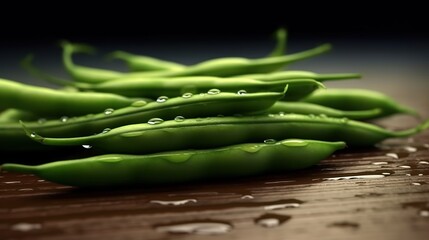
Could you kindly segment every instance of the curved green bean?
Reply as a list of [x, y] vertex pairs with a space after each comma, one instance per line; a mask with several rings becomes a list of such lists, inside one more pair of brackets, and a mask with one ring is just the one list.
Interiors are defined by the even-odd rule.
[[287, 37], [288, 35], [286, 29], [282, 28], [279, 28], [275, 33], [274, 35], [276, 40], [276, 46], [268, 56], [269, 57], [281, 56], [285, 54], [287, 46]]
[[14, 122], [18, 123], [19, 120], [26, 121], [32, 121], [36, 120], [40, 117], [31, 112], [27, 111], [25, 111], [18, 109], [10, 108], [0, 112], [0, 123], [5, 123]]
[[285, 71], [277, 72], [262, 74], [251, 74], [235, 76], [241, 78], [248, 78], [257, 80], [268, 81], [274, 81], [290, 79], [314, 79], [321, 82], [329, 80], [357, 79], [362, 77], [360, 74], [352, 73], [346, 73], [324, 74], [318, 74], [313, 72], [303, 71], [298, 71]]
[[[124, 61], [128, 67], [131, 72], [156, 71], [164, 70], [165, 71], [172, 70], [170, 71], [183, 70], [188, 66], [174, 62], [162, 60], [148, 56], [134, 54], [123, 51], [114, 51], [108, 55], [108, 58], [113, 59], [118, 59]], [[286, 38], [287, 34], [285, 30], [281, 28], [276, 31], [275, 36], [277, 43], [273, 51], [267, 56], [271, 57], [284, 55], [286, 47]]]
[[326, 89], [317, 91], [299, 101], [306, 102], [343, 110], [368, 110], [377, 108], [381, 110], [382, 112], [379, 117], [387, 116], [399, 113], [409, 114], [417, 116], [418, 114], [415, 110], [400, 104], [388, 96], [380, 92], [364, 89]]
[[108, 108], [120, 108], [128, 106], [136, 100], [108, 93], [93, 93], [71, 92], [67, 92], [46, 88], [28, 85], [4, 79], [0, 79], [0, 107], [11, 108], [15, 108], [30, 111], [37, 115], [44, 116], [71, 116], [82, 115], [90, 113], [96, 113], [101, 112]]
[[26, 128], [26, 133], [34, 140], [47, 145], [56, 145], [61, 146], [90, 145], [109, 153], [145, 153], [189, 149], [198, 149], [218, 147], [249, 142], [257, 142], [266, 139], [276, 139], [297, 138], [327, 141], [344, 141], [350, 146], [362, 147], [371, 146], [385, 139], [395, 137], [407, 137], [417, 133], [429, 127], [429, 120], [414, 128], [396, 132], [387, 130], [372, 124], [341, 118], [331, 118], [324, 116], [313, 116], [294, 114], [273, 115], [266, 116], [224, 117], [217, 117], [206, 119], [188, 119], [182, 122], [166, 121], [157, 118], [149, 120], [148, 123], [129, 125], [113, 129], [105, 134], [71, 138], [45, 138]]
[[[283, 97], [284, 93], [280, 92], [270, 92], [241, 94], [225, 92], [213, 95], [207, 94], [200, 94], [194, 95], [187, 93], [180, 97], [167, 99], [165, 98], [158, 102], [151, 102], [147, 103], [143, 101], [134, 102], [130, 107], [119, 109], [109, 112], [73, 118], [57, 120], [47, 120], [41, 119], [35, 122], [27, 122], [26, 125], [33, 130], [46, 136], [55, 137], [73, 137], [106, 132], [106, 129], [119, 127], [125, 125], [146, 122], [152, 118], [175, 119], [180, 122], [184, 118], [215, 116], [221, 114], [226, 116], [240, 113], [259, 112], [268, 108]], [[24, 133], [20, 124], [9, 124], [0, 124], [0, 150], [4, 151], [17, 150], [28, 150], [47, 149], [46, 147], [30, 140]]]
[[187, 66], [177, 63], [163, 60], [155, 58], [149, 56], [139, 55], [134, 54], [123, 51], [114, 51], [108, 55], [109, 58], [114, 59], [118, 59], [124, 61], [127, 65], [130, 71], [133, 72], [157, 71], [169, 71], [169, 70], [173, 71], [182, 70], [186, 68]]
[[86, 46], [67, 43], [63, 43], [63, 59], [65, 67], [70, 75], [77, 81], [92, 83], [97, 83], [131, 77], [171, 77], [194, 76], [211, 76], [224, 77], [247, 74], [272, 72], [281, 68], [288, 64], [322, 54], [332, 49], [328, 43], [315, 48], [297, 53], [288, 55], [262, 58], [258, 59], [234, 58], [222, 58], [205, 61], [195, 65], [190, 66], [182, 70], [174, 71], [157, 71], [145, 72], [125, 73], [101, 69], [92, 68], [75, 65], [72, 60], [72, 55], [76, 52], [86, 52], [91, 50]]
[[34, 174], [44, 179], [61, 184], [82, 187], [101, 187], [170, 184], [174, 184], [204, 180], [225, 179], [253, 176], [273, 172], [283, 172], [309, 167], [328, 157], [335, 151], [345, 147], [345, 142], [325, 142], [321, 141], [292, 139], [269, 144], [251, 143], [225, 147], [226, 148], [162, 153], [150, 155], [104, 155], [82, 159], [53, 162], [37, 166], [32, 166], [16, 164], [3, 164], [2, 169], [7, 171]]
[[358, 120], [367, 120], [377, 118], [381, 115], [381, 109], [363, 110], [347, 111], [335, 109], [315, 104], [303, 102], [291, 102], [279, 101], [264, 112], [271, 114], [286, 114], [290, 113], [301, 114], [325, 115], [329, 117], [342, 118], [346, 118]]

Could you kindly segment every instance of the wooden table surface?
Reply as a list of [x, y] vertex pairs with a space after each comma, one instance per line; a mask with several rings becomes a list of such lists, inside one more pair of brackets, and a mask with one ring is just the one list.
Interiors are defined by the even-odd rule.
[[[147, 189], [127, 189], [86, 191], [47, 182], [28, 174], [16, 174], [1, 172], [0, 177], [0, 239], [192, 239], [370, 239], [429, 239], [429, 130], [410, 138], [389, 140], [375, 148], [359, 150], [349, 149], [339, 152], [312, 168], [282, 175], [273, 175], [221, 182], [202, 183]], [[426, 82], [405, 85], [402, 79], [409, 76], [407, 70], [400, 75], [391, 72], [389, 85], [380, 85], [377, 81], [355, 82], [350, 86], [363, 86], [384, 91], [399, 100], [418, 109], [425, 118], [429, 117], [428, 86]], [[399, 116], [382, 120], [378, 123], [389, 128], [402, 129], [414, 126], [419, 121], [410, 117]], [[369, 71], [369, 79], [379, 78], [375, 72]], [[13, 156], [5, 156], [2, 162], [17, 158]], [[33, 159], [41, 159], [47, 156], [33, 155]]]

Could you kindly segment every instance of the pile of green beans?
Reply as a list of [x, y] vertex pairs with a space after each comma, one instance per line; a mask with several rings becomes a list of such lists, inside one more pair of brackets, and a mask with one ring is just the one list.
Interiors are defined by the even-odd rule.
[[408, 130], [391, 131], [366, 121], [401, 114], [418, 115], [417, 111], [396, 101], [383, 93], [364, 89], [325, 89], [324, 81], [361, 78], [359, 73], [338, 73], [320, 74], [310, 71], [282, 69], [287, 65], [327, 52], [331, 47], [327, 44], [302, 52], [285, 55], [287, 32], [280, 28], [275, 34], [276, 43], [274, 49], [265, 57], [254, 59], [239, 57], [218, 58], [189, 65], [118, 50], [108, 54], [108, 58], [124, 61], [130, 72], [122, 72], [106, 69], [88, 67], [75, 64], [72, 58], [77, 53], [91, 53], [96, 50], [90, 45], [62, 42], [64, 68], [69, 73], [71, 80], [58, 78], [36, 67], [30, 55], [21, 63], [32, 75], [66, 88], [56, 90], [23, 84], [15, 81], [0, 79], [0, 122], [0, 150], [4, 152], [26, 151], [42, 156], [52, 150], [77, 151], [73, 146], [82, 146], [81, 152], [93, 147], [95, 156], [79, 159], [53, 161], [36, 166], [19, 163], [6, 163], [1, 166], [4, 171], [30, 173], [50, 181], [66, 185], [81, 187], [149, 186], [254, 176], [274, 172], [281, 173], [310, 167], [328, 157], [336, 151], [345, 148], [363, 148], [372, 147], [385, 139], [411, 136], [429, 128], [429, 119]]

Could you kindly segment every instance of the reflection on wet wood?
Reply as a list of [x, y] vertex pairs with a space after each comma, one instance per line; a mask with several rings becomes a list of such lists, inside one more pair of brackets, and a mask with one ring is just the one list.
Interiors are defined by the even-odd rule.
[[94, 191], [76, 189], [47, 182], [30, 175], [4, 173], [0, 174], [0, 239], [101, 239], [161, 239], [182, 237], [197, 238], [212, 238], [204, 235], [223, 235], [236, 239], [276, 239], [280, 236], [288, 236], [294, 239], [307, 239], [321, 235], [330, 239], [352, 239], [368, 237], [384, 239], [396, 239], [401, 236], [413, 239], [427, 239], [429, 232], [429, 131], [410, 139], [390, 140], [373, 149], [341, 151], [313, 168], [282, 175], [274, 175], [220, 182], [214, 182], [147, 189], [105, 189]]

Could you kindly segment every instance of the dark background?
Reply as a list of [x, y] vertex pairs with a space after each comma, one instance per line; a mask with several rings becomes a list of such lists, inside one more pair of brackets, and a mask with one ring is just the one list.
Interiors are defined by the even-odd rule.
[[144, 1], [139, 5], [128, 3], [103, 4], [102, 6], [90, 7], [86, 4], [75, 2], [66, 2], [61, 6], [50, 5], [48, 9], [40, 10], [40, 7], [34, 7], [24, 4], [20, 7], [11, 9], [4, 7], [0, 18], [1, 42], [14, 45], [44, 43], [66, 39], [89, 42], [146, 41], [162, 41], [167, 39], [177, 41], [202, 40], [210, 40], [239, 38], [240, 39], [265, 37], [279, 27], [286, 27], [295, 37], [320, 39], [345, 38], [363, 39], [384, 38], [391, 40], [428, 37], [428, 30], [425, 7], [411, 2], [397, 4], [391, 3], [380, 7], [362, 2], [347, 1], [347, 3], [329, 5], [325, 3], [318, 5], [308, 2], [302, 2], [298, 5], [292, 5], [288, 2], [279, 2], [272, 4], [261, 2], [232, 5], [219, 2], [205, 2], [186, 5], [182, 4], [176, 6], [172, 3], [160, 1], [155, 5], [148, 5]]

